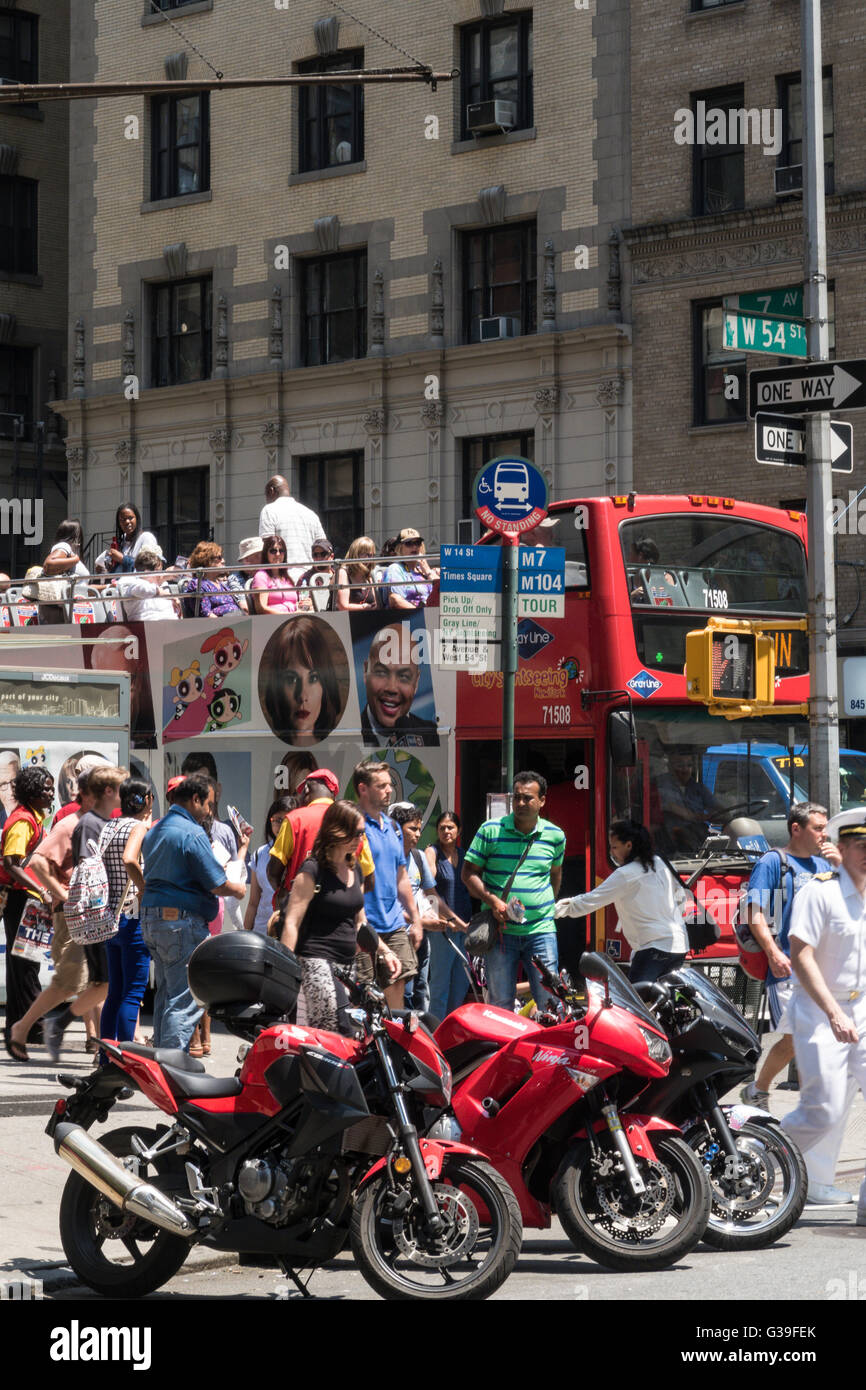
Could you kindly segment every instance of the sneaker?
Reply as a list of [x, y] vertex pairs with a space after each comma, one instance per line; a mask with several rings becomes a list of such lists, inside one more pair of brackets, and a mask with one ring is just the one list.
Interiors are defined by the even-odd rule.
[[743, 1104], [753, 1106], [765, 1110], [769, 1110], [769, 1091], [763, 1091], [758, 1089], [754, 1081], [741, 1089], [740, 1094], [740, 1099]]
[[59, 1025], [57, 1020], [48, 1015], [43, 1018], [43, 1035], [44, 1043], [48, 1051], [50, 1061], [55, 1064], [60, 1061], [61, 1045], [64, 1031]]
[[807, 1198], [807, 1203], [813, 1205], [823, 1205], [827, 1206], [852, 1204], [855, 1200], [854, 1194], [842, 1189], [829, 1185], [810, 1183], [808, 1187]]
[[858, 1207], [855, 1224], [858, 1226], [866, 1227], [866, 1207]]

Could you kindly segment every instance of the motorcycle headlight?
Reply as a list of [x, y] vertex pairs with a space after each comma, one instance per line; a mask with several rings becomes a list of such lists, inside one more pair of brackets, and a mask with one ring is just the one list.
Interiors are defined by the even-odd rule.
[[640, 1026], [640, 1030], [645, 1040], [650, 1058], [657, 1063], [670, 1062], [672, 1055], [671, 1049], [666, 1039]]
[[452, 1093], [452, 1072], [448, 1063], [443, 1059], [441, 1063], [441, 1087], [446, 1103], [450, 1104]]

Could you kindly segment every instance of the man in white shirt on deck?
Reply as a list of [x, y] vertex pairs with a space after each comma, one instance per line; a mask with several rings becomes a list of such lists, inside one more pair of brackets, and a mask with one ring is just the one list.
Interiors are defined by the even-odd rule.
[[[852, 1202], [852, 1195], [833, 1186], [836, 1164], [856, 1086], [866, 1095], [866, 810], [861, 809], [834, 816], [827, 825], [827, 837], [838, 841], [842, 862], [836, 870], [815, 875], [795, 896], [789, 942], [796, 981], [787, 1016], [792, 1031], [800, 1083], [800, 1105], [781, 1121], [803, 1152], [809, 1177], [809, 1202], [827, 1205]], [[866, 1177], [860, 1188], [856, 1225], [866, 1226]]]
[[262, 537], [278, 535], [285, 541], [287, 550], [287, 564], [291, 573], [301, 565], [305, 567], [311, 563], [313, 542], [325, 534], [323, 525], [316, 513], [293, 498], [287, 480], [282, 475], [275, 475], [267, 482], [265, 490], [266, 503], [260, 512], [258, 535]]

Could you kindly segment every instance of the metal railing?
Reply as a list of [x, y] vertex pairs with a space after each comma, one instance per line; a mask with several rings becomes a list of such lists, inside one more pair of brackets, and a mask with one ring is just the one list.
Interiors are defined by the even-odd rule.
[[[411, 575], [411, 567], [403, 562], [414, 557], [366, 556], [363, 563], [370, 566], [370, 578], [350, 579], [347, 569], [347, 584], [339, 582], [339, 570], [359, 562], [335, 556], [332, 562], [289, 560], [277, 565], [260, 564], [182, 569], [172, 566], [163, 571], [148, 571], [117, 575], [93, 572], [66, 577], [62, 574], [13, 579], [0, 592], [0, 628], [126, 620], [124, 602], [144, 602], [140, 596], [123, 598], [122, 579], [159, 574], [167, 591], [160, 594], [160, 587], [153, 584], [153, 597], [179, 598], [183, 617], [201, 617], [202, 600], [212, 591], [202, 590], [201, 581], [212, 577], [211, 570], [218, 570], [214, 595], [233, 598], [241, 613], [251, 599], [247, 613], [258, 617], [254, 601], [257, 594], [275, 595], [296, 594], [298, 601], [297, 611], [323, 611], [336, 608], [336, 593], [370, 587], [376, 594], [376, 607], [391, 607], [381, 601], [387, 591], [406, 586], [407, 580], [376, 578], [371, 574], [375, 566], [385, 570], [390, 564], [401, 563]], [[421, 557], [435, 569], [431, 577], [418, 572], [417, 583], [431, 586], [430, 596], [419, 606], [438, 606], [438, 551]], [[251, 581], [256, 573], [283, 570], [299, 572], [284, 587], [253, 587]], [[62, 599], [40, 599], [38, 587], [41, 583], [64, 584], [67, 592]], [[315, 569], [333, 571], [321, 584], [298, 583], [300, 577]], [[240, 589], [225, 583], [221, 576], [248, 574]], [[63, 618], [41, 616], [40, 610], [62, 608]], [[317, 603], [316, 596], [322, 596], [325, 601]]]

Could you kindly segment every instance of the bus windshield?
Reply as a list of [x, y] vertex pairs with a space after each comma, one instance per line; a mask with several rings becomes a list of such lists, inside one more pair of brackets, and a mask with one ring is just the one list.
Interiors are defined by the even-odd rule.
[[746, 816], [756, 822], [771, 845], [787, 843], [787, 815], [790, 797], [787, 772], [781, 777], [774, 769], [773, 758], [791, 746], [798, 779], [801, 769], [795, 764], [808, 751], [809, 733], [807, 720], [769, 717], [722, 721], [702, 709], [663, 708], [634, 710], [638, 757], [636, 767], [610, 767], [610, 816], [630, 816], [648, 825], [659, 850], [674, 859], [694, 857], [707, 835], [719, 832], [732, 814]]
[[798, 538], [775, 527], [737, 518], [702, 514], [675, 514], [631, 519], [620, 525], [620, 537], [632, 606], [659, 609], [694, 609], [706, 612], [756, 612], [805, 615], [807, 603], [805, 550]]

